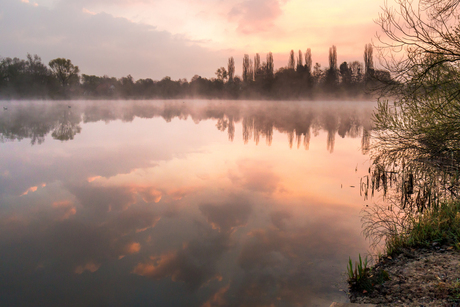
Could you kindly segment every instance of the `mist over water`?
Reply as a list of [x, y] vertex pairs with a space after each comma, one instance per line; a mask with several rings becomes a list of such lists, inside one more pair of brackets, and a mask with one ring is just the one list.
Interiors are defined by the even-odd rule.
[[366, 204], [359, 192], [360, 178], [368, 171], [367, 151], [373, 103], [333, 102], [267, 102], [178, 100], [174, 101], [2, 102], [7, 109], [0, 113], [0, 254], [3, 264], [0, 268], [0, 302], [5, 305], [96, 306], [269, 306], [325, 306], [334, 301], [346, 301], [345, 269], [348, 257], [366, 253], [368, 245], [361, 235], [360, 209]]

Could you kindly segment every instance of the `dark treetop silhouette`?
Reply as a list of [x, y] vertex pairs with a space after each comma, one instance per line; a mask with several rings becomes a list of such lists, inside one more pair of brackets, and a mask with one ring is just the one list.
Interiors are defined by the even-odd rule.
[[338, 66], [336, 46], [331, 46], [329, 53], [329, 67], [324, 69], [317, 62], [313, 67], [311, 48], [305, 51], [305, 63], [300, 49], [296, 60], [295, 51], [291, 49], [288, 65], [275, 71], [272, 52], [268, 53], [265, 61], [261, 61], [260, 55], [256, 54], [253, 61], [247, 53], [243, 58], [242, 77], [235, 76], [235, 62], [233, 57], [229, 58], [227, 68], [221, 67], [216, 70], [216, 78], [209, 79], [196, 75], [189, 82], [185, 79], [174, 81], [168, 76], [157, 82], [148, 78], [135, 81], [131, 75], [118, 79], [113, 77], [79, 74], [79, 68], [68, 59], [58, 58], [49, 62], [49, 67], [43, 64], [39, 56], [27, 54], [27, 60], [4, 58], [0, 60], [0, 99], [99, 99], [157, 99], [193, 98], [246, 99], [289, 99], [342, 98], [367, 99], [371, 98], [370, 89], [384, 81], [390, 79], [388, 72], [375, 70], [373, 66], [372, 45], [366, 44], [364, 56], [364, 65], [357, 61], [350, 63], [344, 62]]

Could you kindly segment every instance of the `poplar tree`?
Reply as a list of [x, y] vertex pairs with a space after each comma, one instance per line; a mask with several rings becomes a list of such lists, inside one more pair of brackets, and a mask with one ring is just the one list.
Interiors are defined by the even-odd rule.
[[252, 60], [250, 59], [248, 54], [245, 54], [243, 60], [243, 80], [245, 83], [249, 82], [253, 80], [253, 73]]
[[289, 58], [288, 67], [286, 68], [291, 69], [295, 69], [295, 57], [294, 50], [291, 50]]
[[311, 50], [312, 49], [308, 48], [305, 54], [305, 65], [306, 71], [310, 76], [312, 72], [312, 57]]
[[267, 58], [266, 69], [267, 70], [266, 73], [267, 77], [272, 78], [274, 75], [274, 61], [272, 52], [269, 52], [266, 57]]
[[303, 73], [304, 69], [303, 62], [303, 57], [302, 52], [300, 49], [298, 52], [297, 67], [297, 71], [301, 73]]
[[260, 60], [260, 56], [257, 52], [254, 58], [254, 80], [258, 79], [257, 78], [260, 74], [261, 65]]
[[373, 59], [373, 48], [371, 44], [366, 44], [365, 47], [364, 53], [364, 57], [365, 73], [366, 77], [368, 77], [372, 75], [374, 70]]
[[227, 71], [228, 75], [228, 82], [233, 82], [235, 70], [235, 65], [233, 56], [228, 59], [228, 67]]

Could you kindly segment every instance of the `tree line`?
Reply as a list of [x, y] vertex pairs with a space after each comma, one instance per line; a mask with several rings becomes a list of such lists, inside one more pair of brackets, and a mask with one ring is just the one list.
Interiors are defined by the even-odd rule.
[[297, 54], [292, 49], [286, 67], [282, 67], [275, 71], [273, 55], [270, 51], [263, 62], [258, 53], [252, 58], [246, 53], [243, 58], [242, 77], [235, 75], [235, 62], [233, 56], [228, 59], [227, 67], [221, 67], [216, 70], [216, 77], [210, 79], [195, 75], [189, 82], [185, 79], [173, 80], [168, 76], [157, 82], [149, 78], [136, 80], [130, 75], [120, 78], [80, 74], [80, 70], [69, 59], [57, 58], [45, 65], [39, 56], [28, 54], [25, 60], [17, 58], [0, 58], [0, 99], [76, 99], [111, 99], [115, 98], [134, 99], [212, 98], [233, 99], [313, 99], [322, 97], [333, 98], [369, 98], [371, 88], [386, 80], [390, 80], [389, 72], [375, 69], [373, 63], [373, 49], [371, 44], [366, 44], [364, 50], [364, 63], [355, 61], [338, 65], [336, 46], [329, 48], [329, 67], [323, 68], [318, 62], [313, 65], [311, 48], [304, 53], [300, 49]]

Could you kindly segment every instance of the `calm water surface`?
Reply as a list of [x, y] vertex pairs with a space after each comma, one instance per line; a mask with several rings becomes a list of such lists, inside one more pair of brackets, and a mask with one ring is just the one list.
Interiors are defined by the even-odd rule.
[[1, 102], [0, 123], [0, 305], [8, 306], [328, 306], [333, 301], [346, 302], [345, 271], [348, 257], [366, 253], [368, 245], [361, 233], [360, 211], [366, 203], [359, 192], [359, 180], [368, 170], [368, 157], [364, 154], [371, 122], [372, 103], [181, 101], [53, 102]]

